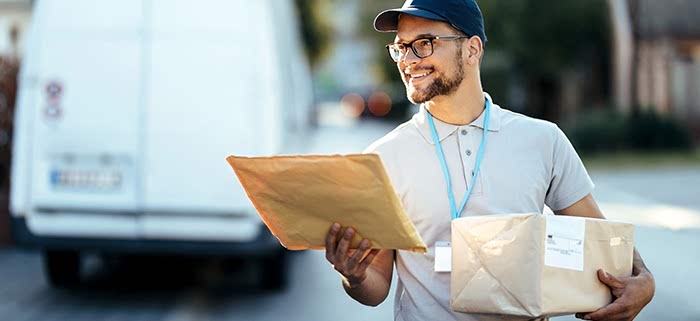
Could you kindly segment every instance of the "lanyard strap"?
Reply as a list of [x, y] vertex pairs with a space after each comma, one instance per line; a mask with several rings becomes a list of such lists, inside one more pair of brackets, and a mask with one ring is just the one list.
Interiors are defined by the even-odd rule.
[[485, 97], [486, 102], [484, 124], [484, 131], [480, 146], [477, 155], [475, 170], [465, 196], [458, 211], [457, 210], [455, 201], [452, 189], [452, 185], [444, 155], [438, 136], [434, 123], [433, 116], [429, 114], [428, 120], [434, 142], [446, 182], [448, 198], [449, 200], [452, 219], [456, 219], [460, 215], [466, 204], [469, 198], [479, 172], [486, 141], [486, 136], [488, 129], [490, 114], [490, 107], [491, 103], [488, 97]]

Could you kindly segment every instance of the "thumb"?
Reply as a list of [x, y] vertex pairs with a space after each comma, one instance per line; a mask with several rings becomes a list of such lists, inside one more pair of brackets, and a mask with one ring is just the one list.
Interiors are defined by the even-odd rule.
[[596, 272], [598, 272], [598, 277], [600, 281], [608, 286], [613, 289], [618, 289], [623, 287], [623, 284], [619, 279], [603, 270], [604, 269], [600, 269]]

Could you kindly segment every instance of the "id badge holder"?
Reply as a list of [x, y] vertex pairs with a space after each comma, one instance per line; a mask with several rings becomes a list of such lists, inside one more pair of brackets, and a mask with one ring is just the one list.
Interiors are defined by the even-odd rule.
[[435, 242], [435, 261], [434, 268], [435, 272], [447, 273], [451, 272], [451, 254], [452, 254], [450, 242]]

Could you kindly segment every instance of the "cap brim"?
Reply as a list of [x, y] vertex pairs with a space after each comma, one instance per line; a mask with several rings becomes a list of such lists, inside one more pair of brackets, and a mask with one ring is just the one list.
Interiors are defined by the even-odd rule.
[[398, 20], [401, 13], [428, 19], [442, 21], [448, 21], [445, 18], [430, 11], [418, 8], [400, 8], [398, 9], [390, 9], [382, 12], [374, 19], [374, 29], [380, 32], [394, 32], [398, 31]]

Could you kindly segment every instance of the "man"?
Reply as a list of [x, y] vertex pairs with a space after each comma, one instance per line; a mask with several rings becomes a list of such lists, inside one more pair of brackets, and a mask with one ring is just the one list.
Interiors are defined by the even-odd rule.
[[[363, 239], [357, 251], [348, 250], [354, 232], [353, 227], [343, 227], [336, 223], [332, 225], [326, 240], [326, 258], [342, 276], [344, 289], [353, 298], [363, 304], [375, 306], [384, 301], [389, 293], [394, 263], [398, 274], [398, 284], [394, 310], [396, 320], [491, 320], [498, 317], [453, 312], [449, 305], [450, 274], [434, 271], [435, 243], [450, 240], [450, 222], [454, 213], [459, 216], [511, 213], [542, 212], [546, 203], [557, 215], [568, 215], [604, 218], [591, 194], [593, 184], [577, 154], [566, 137], [555, 124], [531, 118], [500, 108], [482, 90], [479, 68], [486, 40], [481, 12], [474, 0], [408, 0], [402, 8], [384, 11], [377, 16], [374, 25], [378, 31], [397, 31], [394, 43], [387, 45], [390, 56], [396, 62], [410, 100], [421, 105], [420, 110], [413, 118], [370, 146], [366, 152], [374, 152], [380, 155], [403, 206], [429, 248], [427, 255], [401, 251], [369, 249], [372, 241]], [[600, 281], [609, 286], [615, 299], [611, 304], [596, 311], [581, 311], [576, 317], [592, 320], [632, 320], [651, 299], [654, 292], [654, 280], [635, 249], [632, 277], [616, 278], [601, 270], [597, 272]], [[453, 201], [464, 195], [467, 203], [462, 209]], [[444, 186], [451, 181], [451, 190]]]

